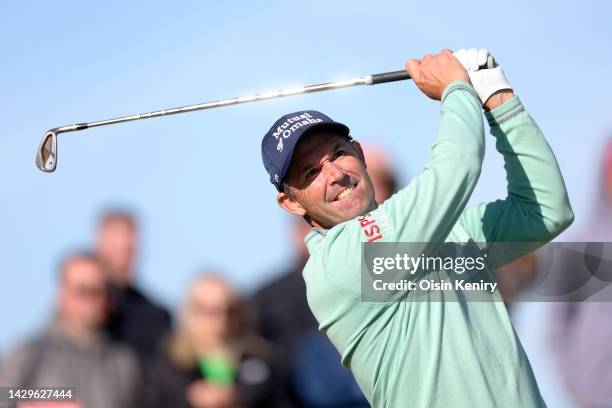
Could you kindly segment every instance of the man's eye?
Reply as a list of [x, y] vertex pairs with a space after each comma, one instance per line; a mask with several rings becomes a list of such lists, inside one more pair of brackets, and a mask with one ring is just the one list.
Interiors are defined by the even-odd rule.
[[341, 150], [343, 149], [339, 150], [333, 155], [333, 158], [335, 159], [346, 154], [345, 150]]
[[314, 168], [310, 170], [306, 173], [306, 177], [305, 175], [306, 180], [310, 180], [315, 177], [318, 172], [318, 169]]

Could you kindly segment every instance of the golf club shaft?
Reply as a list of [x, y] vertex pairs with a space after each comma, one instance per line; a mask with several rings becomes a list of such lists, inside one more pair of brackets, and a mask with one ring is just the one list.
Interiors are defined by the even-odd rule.
[[269, 92], [255, 94], [228, 99], [185, 106], [127, 116], [104, 120], [87, 123], [82, 123], [59, 127], [52, 130], [56, 134], [81, 130], [131, 121], [202, 110], [270, 99], [301, 94], [318, 92], [347, 87], [362, 85], [372, 85], [409, 79], [411, 78], [405, 70], [385, 73], [368, 75], [350, 80], [332, 82]]

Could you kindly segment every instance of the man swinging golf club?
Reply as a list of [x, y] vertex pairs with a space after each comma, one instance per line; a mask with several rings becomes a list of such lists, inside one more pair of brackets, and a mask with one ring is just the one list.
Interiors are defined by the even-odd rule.
[[[468, 49], [453, 53], [448, 50], [406, 63], [406, 69], [419, 89], [430, 98], [441, 101], [441, 116], [438, 134], [423, 172], [396, 194], [377, 207], [360, 144], [349, 136], [349, 128], [316, 111], [302, 111], [285, 115], [275, 122], [262, 141], [262, 158], [271, 181], [278, 190], [277, 202], [286, 211], [304, 218], [313, 228], [305, 239], [311, 257], [303, 271], [309, 304], [321, 327], [341, 354], [343, 364], [351, 369], [373, 407], [545, 407], [526, 355], [514, 331], [498, 291], [494, 291], [487, 302], [471, 302], [462, 297], [453, 302], [431, 301], [366, 302], [361, 299], [361, 252], [363, 242], [477, 242], [525, 242], [525, 252], [551, 240], [571, 224], [573, 216], [561, 173], [551, 150], [538, 127], [513, 92], [500, 67], [481, 69], [490, 56], [486, 50]], [[503, 155], [507, 176], [508, 194], [505, 199], [465, 209], [480, 174], [484, 152], [483, 107], [498, 151]], [[523, 254], [498, 246], [483, 248], [473, 245], [474, 251], [486, 251], [487, 267], [491, 271]]]

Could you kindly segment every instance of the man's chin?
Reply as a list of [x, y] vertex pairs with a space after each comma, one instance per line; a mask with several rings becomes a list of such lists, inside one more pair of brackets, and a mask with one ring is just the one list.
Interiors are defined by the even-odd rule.
[[365, 202], [356, 202], [352, 205], [347, 207], [340, 213], [338, 217], [339, 223], [348, 221], [360, 216], [367, 214], [371, 209], [369, 204]]

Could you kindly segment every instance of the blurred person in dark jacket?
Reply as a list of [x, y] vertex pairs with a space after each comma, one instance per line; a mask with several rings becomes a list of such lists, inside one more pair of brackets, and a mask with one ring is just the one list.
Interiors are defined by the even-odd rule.
[[281, 381], [270, 344], [249, 331], [245, 324], [240, 300], [229, 284], [219, 277], [211, 274], [205, 274], [198, 277], [190, 286], [186, 301], [181, 309], [178, 326], [165, 345], [155, 369], [154, 382], [158, 395], [153, 407], [234, 408], [271, 408], [279, 405], [279, 386]]
[[145, 361], [155, 355], [161, 341], [169, 329], [170, 325], [170, 315], [166, 310], [153, 302], [135, 286], [134, 265], [138, 247], [137, 223], [135, 217], [128, 212], [116, 210], [112, 210], [104, 214], [100, 221], [96, 243], [96, 252], [108, 272], [111, 294], [111, 315], [107, 328], [112, 337], [131, 346], [141, 359]]
[[[307, 304], [305, 283], [301, 274], [309, 255], [303, 239], [312, 227], [301, 219], [291, 220], [291, 241], [295, 254], [295, 260], [283, 274], [258, 290], [254, 295], [252, 300], [256, 309], [254, 318], [257, 331], [262, 336], [277, 345], [281, 354], [284, 367], [283, 371], [288, 378], [287, 387], [284, 391], [289, 406], [304, 407], [336, 407], [353, 408], [369, 406], [353, 377], [350, 371], [341, 365], [340, 356], [327, 337], [318, 330], [318, 325]], [[397, 191], [398, 181], [388, 153], [382, 146], [370, 145], [364, 148], [367, 170], [373, 183], [376, 202], [381, 203]]]
[[501, 267], [492, 272], [498, 284], [499, 290], [503, 300], [510, 314], [512, 315], [512, 303], [518, 299], [521, 294], [537, 277], [537, 256], [532, 252]]
[[[568, 294], [570, 300], [582, 300], [569, 302], [558, 302], [552, 305], [550, 340], [554, 358], [563, 380], [578, 406], [583, 407], [612, 407], [612, 286], [600, 284], [592, 285], [597, 282], [595, 275], [590, 277], [584, 266], [585, 260], [569, 254], [560, 264], [562, 270], [557, 272], [559, 277], [558, 285], [565, 289], [560, 292]], [[582, 233], [574, 241], [581, 242], [604, 243], [601, 259], [612, 259], [612, 198], [612, 138], [604, 147], [599, 174], [599, 185], [592, 217]], [[597, 271], [597, 276], [612, 277], [612, 269]]]
[[41, 387], [76, 387], [77, 406], [91, 408], [123, 407], [129, 408], [137, 405], [140, 391], [140, 371], [136, 357], [129, 349], [108, 339], [103, 330], [108, 310], [108, 294], [105, 274], [97, 259], [86, 253], [77, 253], [66, 258], [60, 267], [59, 286], [55, 316], [43, 333], [20, 346], [8, 358], [0, 371], [0, 385], [24, 388]]

